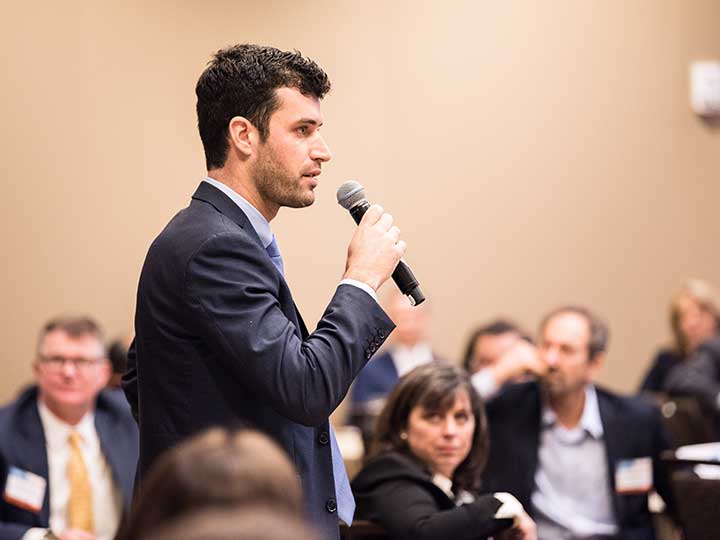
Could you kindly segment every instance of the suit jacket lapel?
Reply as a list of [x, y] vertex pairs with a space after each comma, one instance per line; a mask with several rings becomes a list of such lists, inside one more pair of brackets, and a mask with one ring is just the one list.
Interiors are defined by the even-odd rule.
[[49, 507], [50, 487], [46, 443], [43, 429], [37, 406], [37, 388], [33, 387], [20, 398], [22, 402], [18, 409], [18, 436], [15, 446], [15, 453], [19, 467], [34, 473], [47, 480], [47, 484], [43, 504], [41, 509], [37, 516], [39, 525], [49, 523]]
[[604, 432], [603, 439], [605, 447], [607, 459], [608, 480], [612, 496], [613, 507], [615, 512], [616, 517], [619, 521], [624, 509], [624, 499], [617, 494], [615, 483], [615, 472], [616, 464], [620, 459], [622, 455], [621, 450], [624, 446], [627, 435], [624, 431], [621, 420], [609, 401], [601, 390], [597, 389], [598, 404]]
[[222, 214], [230, 219], [250, 234], [261, 248], [265, 249], [259, 237], [246, 215], [237, 204], [221, 191], [212, 185], [202, 181], [191, 198], [206, 202], [210, 204]]
[[[245, 214], [237, 204], [221, 191], [207, 182], [201, 182], [191, 198], [202, 201], [210, 204], [221, 213], [233, 221], [239, 226], [248, 232], [262, 250], [267, 252], [254, 228]], [[302, 318], [298, 309], [293, 300], [293, 305], [298, 326], [302, 339], [308, 338], [309, 334], [308, 330]], [[278, 272], [281, 279], [281, 285], [285, 290], [290, 298], [292, 297], [289, 287], [283, 275]]]
[[542, 398], [539, 384], [535, 383], [532, 387], [532, 391], [528, 396], [529, 403], [527, 407], [520, 407], [519, 411], [527, 411], [527, 418], [524, 420], [525, 428], [521, 429], [518, 435], [524, 437], [524, 441], [520, 442], [521, 452], [524, 452], [523, 459], [527, 460], [528, 466], [519, 468], [520, 470], [527, 471], [526, 475], [522, 480], [523, 492], [528, 508], [531, 504], [531, 496], [535, 486], [535, 475], [537, 470], [541, 428]]
[[[95, 412], [95, 426], [98, 436], [102, 453], [111, 469], [114, 482], [119, 487], [123, 497], [124, 504], [124, 508], [130, 508], [131, 497], [133, 489], [132, 485], [128, 481], [128, 476], [119, 473], [123, 468], [127, 469], [126, 445], [124, 443], [122, 432], [117, 429], [117, 420], [104, 409], [99, 402]], [[102, 400], [102, 396], [98, 396], [98, 401]]]

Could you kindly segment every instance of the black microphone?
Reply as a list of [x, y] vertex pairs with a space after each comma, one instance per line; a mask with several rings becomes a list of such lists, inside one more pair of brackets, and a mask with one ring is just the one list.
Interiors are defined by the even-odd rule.
[[[359, 224], [363, 216], [370, 206], [370, 203], [366, 200], [364, 189], [358, 182], [353, 181], [349, 181], [341, 185], [337, 192], [337, 199], [339, 204], [344, 208], [349, 211], [356, 223]], [[398, 287], [403, 294], [409, 297], [412, 305], [416, 306], [425, 301], [425, 297], [420, 289], [418, 281], [407, 264], [401, 259], [393, 272], [392, 277]]]

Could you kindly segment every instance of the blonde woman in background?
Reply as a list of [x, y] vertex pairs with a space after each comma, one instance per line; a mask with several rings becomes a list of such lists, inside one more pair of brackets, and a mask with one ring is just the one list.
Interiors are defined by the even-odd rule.
[[673, 337], [673, 342], [671, 347], [661, 349], [655, 357], [641, 385], [640, 390], [646, 392], [661, 392], [666, 390], [666, 382], [668, 375], [673, 368], [688, 358], [697, 350], [699, 346], [717, 336], [720, 325], [720, 301], [716, 290], [708, 282], [698, 279], [693, 279], [687, 281], [675, 295], [671, 301], [670, 312], [670, 321]]

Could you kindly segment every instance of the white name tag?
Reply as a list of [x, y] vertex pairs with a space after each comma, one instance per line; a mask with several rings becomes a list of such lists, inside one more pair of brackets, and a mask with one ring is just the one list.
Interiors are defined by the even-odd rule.
[[652, 459], [648, 456], [639, 458], [623, 460], [617, 462], [615, 472], [615, 476], [616, 492], [620, 494], [639, 494], [649, 492], [653, 485], [653, 478]]
[[11, 466], [8, 471], [4, 494], [4, 500], [16, 506], [36, 513], [41, 510], [44, 498], [47, 483], [46, 479], [31, 472], [27, 471]]

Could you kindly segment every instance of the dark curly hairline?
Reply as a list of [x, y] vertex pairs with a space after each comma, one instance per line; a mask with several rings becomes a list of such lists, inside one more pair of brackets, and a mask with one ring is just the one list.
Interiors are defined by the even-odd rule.
[[252, 122], [258, 129], [261, 141], [265, 141], [269, 133], [269, 121], [272, 114], [280, 105], [275, 90], [282, 87], [297, 88], [302, 94], [320, 99], [330, 91], [331, 84], [327, 75], [313, 60], [305, 57], [298, 51], [284, 51], [271, 47], [243, 44], [218, 50], [200, 77], [196, 86], [198, 126], [205, 151], [207, 170], [222, 167], [225, 163], [229, 149], [227, 141], [227, 130], [230, 119], [236, 116], [243, 116]]

